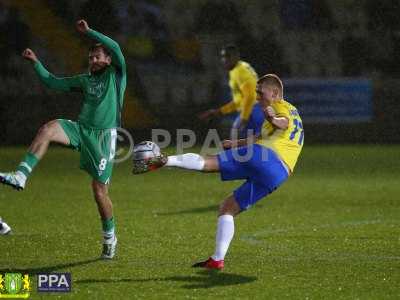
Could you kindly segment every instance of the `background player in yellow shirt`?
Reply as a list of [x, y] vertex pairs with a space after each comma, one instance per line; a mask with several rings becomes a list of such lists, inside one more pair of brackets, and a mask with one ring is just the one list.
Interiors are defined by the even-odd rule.
[[200, 114], [199, 118], [204, 120], [228, 114], [237, 112], [239, 113], [232, 126], [231, 137], [243, 137], [247, 136], [247, 131], [252, 130], [253, 134], [258, 135], [260, 134], [262, 125], [264, 121], [264, 115], [261, 106], [257, 102], [255, 89], [258, 77], [257, 74], [250, 64], [241, 60], [238, 48], [235, 46], [231, 45], [221, 49], [221, 60], [225, 68], [229, 73], [229, 84], [232, 96], [232, 100], [218, 109], [210, 109]]
[[197, 154], [191, 153], [173, 156], [169, 156], [166, 166], [178, 167], [206, 172], [221, 172], [221, 180], [246, 180], [243, 184], [232, 193], [220, 206], [218, 220], [215, 252], [208, 260], [197, 263], [193, 267], [202, 267], [221, 270], [224, 266], [224, 258], [234, 234], [234, 216], [248, 209], [258, 201], [278, 188], [289, 176], [293, 171], [303, 145], [304, 137], [302, 122], [297, 109], [283, 99], [283, 85], [279, 77], [273, 74], [267, 74], [259, 79], [257, 85], [257, 99], [265, 114], [263, 128], [261, 136], [251, 136], [245, 139], [224, 141], [224, 148], [230, 148], [214, 156], [203, 157]]

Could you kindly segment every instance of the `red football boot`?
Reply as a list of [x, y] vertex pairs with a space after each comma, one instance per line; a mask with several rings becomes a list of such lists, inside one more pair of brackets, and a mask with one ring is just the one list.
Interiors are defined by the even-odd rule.
[[191, 266], [195, 268], [200, 268], [215, 269], [220, 270], [224, 268], [224, 260], [219, 260], [217, 261], [213, 259], [211, 257], [206, 260], [207, 261], [198, 262]]
[[161, 155], [148, 159], [133, 160], [133, 174], [140, 174], [156, 170], [162, 167], [166, 164], [168, 160], [168, 156], [162, 153]]

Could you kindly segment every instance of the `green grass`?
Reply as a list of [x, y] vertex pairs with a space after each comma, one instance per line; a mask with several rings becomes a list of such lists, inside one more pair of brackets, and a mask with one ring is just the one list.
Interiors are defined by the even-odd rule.
[[[273, 194], [236, 219], [236, 232], [225, 262], [225, 271], [218, 273], [199, 271], [189, 267], [196, 260], [205, 258], [213, 252], [217, 205], [241, 182], [221, 182], [216, 174], [202, 174], [181, 170], [166, 169], [139, 176], [130, 175], [130, 162], [116, 166], [111, 187], [111, 195], [114, 205], [119, 242], [117, 257], [111, 262], [98, 261], [101, 245], [100, 221], [91, 193], [89, 176], [78, 169], [80, 155], [66, 149], [53, 148], [35, 171], [25, 191], [18, 193], [6, 187], [0, 187], [0, 215], [13, 227], [14, 235], [0, 238], [0, 274], [10, 270], [28, 272], [33, 275], [39, 272], [71, 272], [73, 281], [72, 294], [51, 294], [55, 297], [81, 299], [221, 299], [400, 299], [400, 224], [399, 183], [400, 173], [399, 146], [314, 146], [305, 147], [293, 177]], [[21, 148], [1, 148], [0, 153], [0, 170], [13, 169], [25, 151]], [[35, 276], [31, 299], [48, 298], [49, 294], [37, 294]]]

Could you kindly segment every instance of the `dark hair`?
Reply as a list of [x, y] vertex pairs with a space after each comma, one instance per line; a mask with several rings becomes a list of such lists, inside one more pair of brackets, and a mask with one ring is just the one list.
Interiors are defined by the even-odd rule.
[[89, 49], [89, 52], [92, 52], [98, 49], [102, 49], [102, 50], [106, 56], [111, 56], [111, 54], [107, 48], [102, 44], [100, 43], [95, 43], [97, 44], [93, 44]]
[[240, 56], [240, 52], [238, 47], [237, 46], [233, 44], [230, 44], [226, 46], [221, 49], [225, 51], [225, 55], [232, 56]]

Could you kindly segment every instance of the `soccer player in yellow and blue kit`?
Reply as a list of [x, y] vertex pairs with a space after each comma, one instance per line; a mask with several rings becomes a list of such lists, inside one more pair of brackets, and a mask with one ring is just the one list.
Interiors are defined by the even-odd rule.
[[26, 49], [22, 56], [32, 62], [37, 75], [46, 86], [52, 89], [62, 91], [77, 91], [83, 94], [83, 105], [77, 122], [63, 119], [53, 120], [42, 126], [31, 145], [28, 152], [17, 168], [17, 172], [7, 173], [0, 173], [0, 182], [13, 187], [18, 190], [23, 190], [27, 180], [34, 168], [47, 151], [49, 144], [53, 142], [67, 146], [80, 152], [80, 167], [92, 177], [92, 188], [102, 222], [103, 234], [103, 251], [101, 257], [107, 259], [114, 258], [117, 242], [113, 213], [112, 203], [108, 193], [108, 186], [111, 177], [117, 137], [116, 128], [120, 126], [121, 111], [126, 85], [126, 67], [124, 57], [118, 44], [108, 37], [90, 28], [85, 20], [79, 20], [76, 25], [78, 31], [98, 42], [89, 49], [89, 73], [69, 77], [59, 78], [48, 72], [31, 49]]
[[221, 172], [221, 180], [246, 180], [243, 184], [232, 193], [220, 206], [218, 221], [215, 252], [208, 260], [197, 263], [193, 267], [202, 267], [221, 270], [224, 266], [224, 259], [234, 234], [234, 217], [249, 208], [261, 199], [271, 193], [287, 180], [293, 171], [302, 148], [304, 140], [304, 132], [301, 118], [296, 108], [291, 104], [283, 99], [283, 84], [279, 77], [273, 74], [267, 74], [258, 80], [256, 91], [258, 101], [264, 112], [264, 123], [261, 135], [237, 140], [227, 140], [223, 142], [225, 148], [231, 148], [214, 156], [203, 157], [197, 154], [191, 153], [173, 156], [169, 156], [166, 166], [176, 167], [207, 172]]
[[232, 126], [231, 135], [233, 137], [246, 137], [249, 130], [251, 130], [252, 134], [259, 135], [264, 121], [264, 115], [261, 107], [257, 102], [255, 89], [258, 76], [257, 74], [250, 64], [241, 60], [238, 48], [233, 45], [229, 45], [221, 50], [221, 60], [224, 67], [229, 73], [229, 84], [232, 96], [232, 100], [218, 109], [211, 109], [204, 112], [199, 115], [200, 118], [205, 120], [217, 116], [230, 114], [235, 112], [239, 113]]

